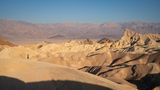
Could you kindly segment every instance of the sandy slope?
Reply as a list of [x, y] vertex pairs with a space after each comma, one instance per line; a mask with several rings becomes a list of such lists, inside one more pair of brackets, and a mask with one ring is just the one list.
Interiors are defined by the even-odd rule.
[[[96, 57], [89, 57], [93, 52], [94, 55], [95, 50], [99, 48], [105, 46], [97, 43], [93, 44], [85, 44], [81, 42], [73, 41], [70, 42], [57, 44], [49, 44], [45, 43], [32, 45], [26, 46], [22, 46], [12, 47], [4, 48], [0, 53], [0, 57], [7, 58], [25, 59], [30, 59], [38, 61], [48, 62], [56, 64], [63, 65], [75, 68], [80, 68], [84, 66], [93, 65], [98, 65], [103, 63], [104, 61], [103, 57], [104, 58], [106, 58], [108, 55], [108, 59], [110, 57], [108, 54], [104, 54], [104, 52], [108, 53], [106, 51], [102, 51], [104, 50], [97, 52], [101, 55], [94, 56]], [[96, 61], [99, 60], [99, 62]], [[88, 57], [86, 57], [87, 55]]]
[[[50, 85], [57, 88], [51, 90], [77, 90], [100, 90], [110, 90], [110, 89], [117, 90], [126, 90], [130, 89], [131, 90], [135, 90], [134, 88], [124, 85], [120, 85], [110, 81], [106, 79], [100, 78], [100, 77], [89, 74], [73, 69], [56, 65], [52, 64], [44, 63], [40, 62], [23, 60], [5, 59], [0, 59], [0, 77], [1, 75], [0, 82], [3, 83], [11, 83], [4, 80], [3, 80], [2, 76], [5, 76], [17, 79], [25, 82], [29, 84], [29, 83], [33, 83], [45, 81], [51, 81], [49, 80], [58, 81], [68, 81], [84, 83], [100, 86], [95, 88], [94, 87], [89, 87], [85, 85], [81, 84], [82, 85], [77, 87], [76, 84], [72, 84], [74, 85], [72, 86], [69, 84], [72, 87], [58, 87], [62, 85], [58, 85], [60, 84], [64, 84], [62, 86], [69, 85], [67, 83], [63, 82], [58, 84], [51, 84]], [[39, 86], [44, 88], [46, 84], [42, 85], [44, 86]], [[1, 88], [5, 88], [5, 86], [0, 86]], [[34, 87], [34, 83], [31, 87], [29, 88]], [[37, 88], [36, 90], [42, 90]], [[12, 88], [16, 88], [16, 86]], [[13, 82], [12, 84], [14, 84]], [[109, 89], [107, 89], [108, 87]], [[6, 86], [7, 88], [7, 85]]]

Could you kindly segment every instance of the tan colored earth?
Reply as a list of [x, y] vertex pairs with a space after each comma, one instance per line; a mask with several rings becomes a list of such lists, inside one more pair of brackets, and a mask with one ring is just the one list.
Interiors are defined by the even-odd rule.
[[[130, 30], [126, 29], [123, 36], [119, 40], [115, 41], [107, 39], [105, 39], [98, 41], [88, 40], [90, 39], [84, 40], [74, 40], [66, 42], [58, 43], [54, 43], [44, 42], [35, 44], [31, 44], [19, 45], [11, 47], [11, 43], [7, 41], [7, 43], [3, 44], [3, 40], [0, 41], [0, 80], [2, 80], [2, 83], [9, 83], [9, 80], [19, 83], [19, 87], [24, 87], [22, 88], [28, 87], [29, 89], [41, 87], [47, 90], [46, 86], [54, 89], [51, 90], [113, 90], [134, 90], [138, 89], [143, 90], [152, 90], [160, 85], [160, 34], [140, 34]], [[3, 89], [8, 87], [2, 86]], [[13, 88], [17, 88], [14, 85]], [[41, 89], [35, 89], [38, 90], [43, 90]]]

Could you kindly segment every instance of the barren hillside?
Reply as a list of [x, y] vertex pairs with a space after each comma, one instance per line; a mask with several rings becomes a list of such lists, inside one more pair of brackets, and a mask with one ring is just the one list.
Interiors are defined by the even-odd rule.
[[[27, 86], [36, 81], [55, 80], [68, 80], [81, 82], [103, 86], [111, 89], [118, 90], [124, 88], [123, 90], [128, 90], [128, 88], [134, 89], [147, 90], [152, 90], [155, 88], [159, 88], [160, 74], [160, 34], [141, 34], [133, 31], [129, 29], [125, 29], [123, 35], [120, 39], [115, 41], [107, 39], [108, 38], [97, 41], [94, 41], [89, 39], [83, 40], [73, 40], [66, 42], [61, 43], [57, 43], [44, 42], [36, 44], [20, 45], [13, 47], [4, 47], [1, 45], [2, 48], [0, 52], [1, 67], [0, 72], [1, 76], [8, 76], [12, 78], [19, 79], [17, 80], [23, 82], [22, 85], [27, 81]], [[81, 89], [88, 90], [85, 88], [92, 88], [82, 84], [86, 87]], [[65, 82], [63, 82], [65, 87]], [[74, 87], [70, 90], [74, 89]], [[1, 77], [4, 78], [8, 77]]]
[[0, 20], [0, 35], [15, 41], [22, 41], [24, 42], [28, 40], [39, 40], [43, 41], [45, 39], [51, 40], [64, 39], [84, 39], [88, 38], [93, 39], [98, 39], [105, 38], [107, 37], [112, 39], [116, 39], [120, 38], [125, 28], [128, 28], [140, 33], [160, 33], [160, 23], [153, 23], [137, 22], [119, 23], [103, 23], [99, 24], [87, 23], [62, 23], [46, 24], [42, 24], [30, 23], [21, 21], [7, 20]]

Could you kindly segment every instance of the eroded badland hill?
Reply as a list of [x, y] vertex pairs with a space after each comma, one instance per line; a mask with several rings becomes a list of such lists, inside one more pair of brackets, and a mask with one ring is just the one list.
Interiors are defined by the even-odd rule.
[[134, 90], [138, 89], [143, 90], [160, 90], [160, 80], [160, 34], [141, 34], [133, 31], [127, 28], [120, 39], [115, 41], [105, 38], [98, 41], [88, 40], [90, 39], [82, 40], [73, 40], [57, 44], [55, 43], [44, 42], [35, 44], [21, 45], [14, 45], [6, 40], [7, 41], [0, 40], [0, 84], [1, 82], [0, 88], [3, 88], [3, 90], [55, 90]]

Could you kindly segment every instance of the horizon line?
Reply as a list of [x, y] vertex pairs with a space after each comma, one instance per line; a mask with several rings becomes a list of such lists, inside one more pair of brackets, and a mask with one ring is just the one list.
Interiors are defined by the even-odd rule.
[[58, 22], [38, 22], [23, 20], [9, 19], [4, 19], [0, 18], [0, 21], [10, 21], [21, 22], [25, 23], [38, 24], [65, 24], [66, 23], [77, 24], [75, 23], [80, 24], [98, 24], [111, 23], [160, 23], [160, 21], [149, 21], [141, 20], [137, 20], [123, 21], [113, 21], [99, 22], [84, 22], [78, 21], [80, 22], [76, 21], [78, 22], [74, 21], [70, 21]]

